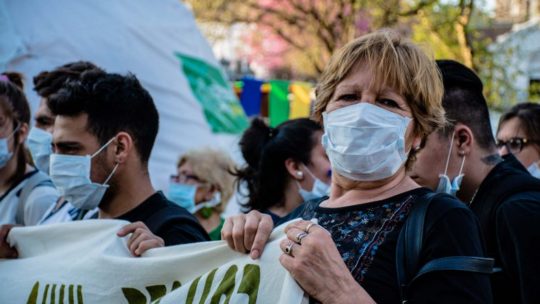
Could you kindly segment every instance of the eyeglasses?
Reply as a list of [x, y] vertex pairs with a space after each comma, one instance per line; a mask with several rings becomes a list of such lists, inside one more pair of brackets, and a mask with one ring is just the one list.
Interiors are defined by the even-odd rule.
[[506, 147], [509, 152], [513, 154], [516, 154], [522, 151], [523, 148], [527, 145], [533, 143], [540, 143], [540, 141], [527, 139], [525, 138], [515, 137], [506, 141], [498, 139], [497, 140], [496, 144], [498, 149], [502, 149], [502, 147]]
[[170, 180], [171, 182], [180, 183], [192, 184], [197, 183], [205, 183], [205, 182], [195, 175], [187, 174], [181, 174], [177, 175], [172, 175], [170, 176]]

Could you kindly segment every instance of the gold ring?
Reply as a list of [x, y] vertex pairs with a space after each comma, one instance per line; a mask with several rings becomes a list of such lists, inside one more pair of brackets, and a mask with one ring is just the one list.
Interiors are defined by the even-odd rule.
[[304, 231], [307, 233], [309, 233], [310, 228], [312, 228], [315, 224], [316, 226], [316, 224], [312, 222], [311, 221], [309, 225], [308, 223], [308, 225], [305, 229]]
[[303, 231], [302, 231], [300, 232], [296, 235], [296, 242], [299, 244], [301, 244], [302, 239], [306, 237], [309, 234]]

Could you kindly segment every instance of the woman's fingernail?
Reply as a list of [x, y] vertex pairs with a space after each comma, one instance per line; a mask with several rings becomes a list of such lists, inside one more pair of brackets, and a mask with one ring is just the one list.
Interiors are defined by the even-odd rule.
[[256, 259], [258, 258], [260, 254], [259, 250], [255, 249], [256, 250], [252, 250], [250, 254], [250, 256], [252, 259]]

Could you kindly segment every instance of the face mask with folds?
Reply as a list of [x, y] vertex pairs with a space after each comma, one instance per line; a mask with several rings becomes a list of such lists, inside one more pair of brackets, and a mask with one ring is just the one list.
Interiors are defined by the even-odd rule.
[[392, 112], [366, 102], [362, 102], [335, 110], [329, 113], [323, 113], [323, 117], [325, 133], [322, 137], [322, 143], [330, 160], [333, 169], [341, 175], [355, 181], [375, 181], [384, 179], [393, 176], [405, 162], [408, 154], [405, 150], [405, 134], [411, 119]]
[[35, 165], [37, 169], [48, 174], [49, 172], [50, 155], [52, 154], [52, 134], [39, 128], [33, 127], [29, 133], [27, 140], [27, 145], [30, 152]]
[[460, 187], [464, 174], [462, 173], [465, 160], [465, 156], [463, 156], [462, 161], [459, 172], [459, 174], [451, 181], [447, 173], [448, 173], [448, 169], [452, 151], [453, 147], [454, 137], [453, 133], [450, 144], [450, 148], [448, 154], [446, 162], [444, 174], [439, 174], [439, 183], [435, 191], [439, 193], [445, 193], [450, 194], [455, 196]]
[[75, 207], [84, 210], [91, 210], [97, 208], [109, 186], [107, 184], [117, 169], [118, 162], [114, 167], [109, 175], [106, 179], [103, 184], [93, 183], [90, 178], [91, 172], [91, 159], [104, 150], [114, 139], [114, 137], [92, 155], [81, 156], [75, 155], [52, 154], [50, 158], [50, 177], [62, 196]]
[[540, 170], [539, 161], [535, 161], [537, 162], [532, 163], [527, 169], [532, 176], [540, 179]]
[[304, 166], [309, 175], [313, 178], [314, 182], [312, 189], [310, 191], [306, 190], [303, 189], [298, 181], [296, 181], [299, 191], [300, 196], [301, 196], [304, 201], [304, 202], [326, 196], [329, 194], [330, 189], [330, 185], [327, 184], [323, 182], [314, 175], [307, 167], [308, 166]]
[[197, 190], [197, 186], [183, 183], [171, 182], [169, 186], [168, 199], [170, 200], [179, 206], [184, 208], [193, 214], [197, 213], [201, 209], [213, 208], [221, 203], [221, 194], [216, 191], [213, 197], [208, 201], [203, 202], [196, 204], [195, 199], [196, 192]]
[[9, 145], [8, 140], [18, 131], [20, 124], [13, 130], [13, 132], [6, 137], [4, 138], [0, 138], [0, 168], [4, 168], [13, 155], [13, 152], [9, 151]]

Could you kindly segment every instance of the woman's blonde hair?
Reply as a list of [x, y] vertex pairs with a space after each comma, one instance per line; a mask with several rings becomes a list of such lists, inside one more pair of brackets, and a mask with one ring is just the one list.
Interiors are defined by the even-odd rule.
[[207, 148], [199, 149], [190, 150], [180, 157], [177, 166], [177, 168], [188, 162], [192, 169], [194, 175], [201, 179], [203, 181], [216, 187], [221, 194], [221, 203], [214, 208], [219, 212], [223, 212], [234, 191], [235, 178], [231, 173], [235, 169], [235, 164], [225, 151]]
[[350, 42], [342, 48], [331, 58], [322, 75], [316, 90], [316, 102], [313, 115], [315, 120], [321, 122], [322, 115], [333, 96], [337, 85], [360, 63], [371, 69], [373, 76], [371, 82], [371, 87], [378, 90], [388, 87], [394, 89], [405, 98], [407, 103], [411, 109], [413, 118], [415, 122], [415, 134], [424, 137], [428, 135], [436, 129], [445, 125], [444, 110], [442, 106], [443, 86], [441, 76], [434, 59], [428, 56], [420, 47], [391, 30], [381, 30], [358, 38]]

